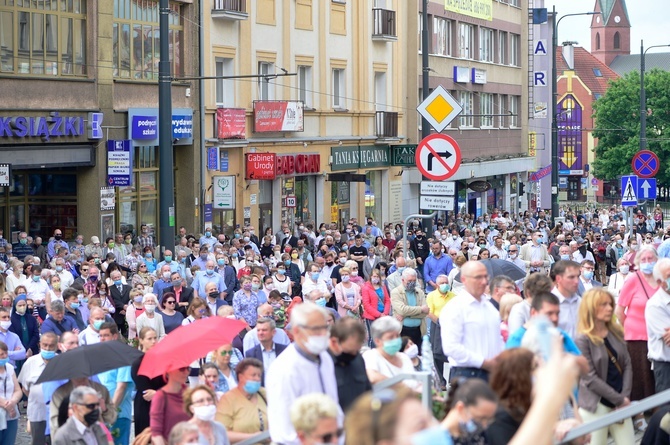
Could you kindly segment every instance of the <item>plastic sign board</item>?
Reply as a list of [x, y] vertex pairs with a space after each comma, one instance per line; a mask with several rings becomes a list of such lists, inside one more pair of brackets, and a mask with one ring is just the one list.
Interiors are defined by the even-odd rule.
[[420, 196], [420, 209], [425, 210], [435, 210], [450, 211], [454, 209], [454, 202], [455, 202], [453, 197], [435, 196]]
[[286, 207], [289, 208], [295, 208], [297, 203], [297, 200], [295, 195], [290, 195], [286, 196]]
[[455, 196], [455, 182], [452, 181], [448, 182], [440, 182], [422, 181], [420, 185], [420, 191], [421, 195], [448, 196]]
[[647, 150], [641, 150], [633, 157], [632, 164], [633, 172], [640, 178], [652, 178], [658, 173], [660, 166], [660, 161], [658, 157], [654, 152]]
[[622, 206], [636, 206], [638, 203], [637, 199], [638, 181], [638, 177], [634, 175], [627, 176], [622, 176], [621, 181], [622, 200], [621, 203]]
[[429, 179], [435, 181], [443, 181], [449, 178], [455, 174], [459, 168], [461, 163], [461, 153], [460, 148], [457, 143], [452, 137], [441, 134], [431, 134], [423, 139], [418, 145], [416, 151], [416, 163], [417, 167], [422, 174]]
[[462, 107], [458, 101], [445, 90], [442, 86], [438, 86], [416, 109], [438, 133], [444, 130], [462, 111]]
[[657, 198], [657, 186], [655, 178], [639, 178], [638, 181], [637, 198], [640, 199], [646, 200], [648, 199], [653, 200]]

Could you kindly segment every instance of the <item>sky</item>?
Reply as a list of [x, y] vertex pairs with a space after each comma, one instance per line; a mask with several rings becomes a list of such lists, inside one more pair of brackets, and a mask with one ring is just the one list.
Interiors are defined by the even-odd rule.
[[[669, 5], [668, 0], [626, 0], [627, 8], [631, 25], [631, 54], [640, 54], [640, 39], [644, 40], [645, 49], [653, 45], [661, 45], [670, 44], [670, 35], [667, 31], [668, 24], [667, 11]], [[561, 21], [558, 31], [558, 39], [559, 43], [567, 40], [576, 41], [585, 49], [590, 50], [591, 43], [590, 30], [591, 16], [578, 16], [567, 18]], [[545, 0], [545, 7], [549, 8], [549, 12], [555, 4], [557, 13], [560, 18], [566, 14], [579, 13], [593, 11], [596, 0]], [[654, 52], [665, 52], [662, 48], [650, 50]], [[541, 1], [535, 0], [535, 5]]]

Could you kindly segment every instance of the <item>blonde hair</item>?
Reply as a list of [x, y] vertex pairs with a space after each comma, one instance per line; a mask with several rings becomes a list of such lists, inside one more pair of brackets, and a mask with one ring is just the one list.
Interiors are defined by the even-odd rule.
[[519, 295], [512, 293], [507, 293], [502, 296], [499, 304], [501, 321], [507, 322], [511, 310], [514, 305], [523, 301]]
[[[595, 333], [596, 324], [595, 321], [595, 315], [600, 305], [609, 301], [614, 309], [615, 305], [614, 297], [606, 290], [602, 288], [592, 288], [583, 295], [578, 314], [577, 332], [586, 335], [593, 344], [600, 345], [604, 343], [603, 339]], [[613, 313], [611, 320], [606, 323], [608, 331], [614, 334], [619, 340], [624, 341], [623, 334], [623, 328], [617, 321], [616, 317]]]
[[319, 420], [326, 418], [337, 418], [338, 414], [338, 405], [328, 396], [321, 393], [312, 393], [299, 397], [290, 408], [290, 419], [295, 431], [310, 434], [316, 429]]

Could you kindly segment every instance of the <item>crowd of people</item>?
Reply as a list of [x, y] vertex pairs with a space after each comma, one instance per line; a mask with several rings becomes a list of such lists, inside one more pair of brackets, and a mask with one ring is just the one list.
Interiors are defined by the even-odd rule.
[[[563, 209], [556, 225], [544, 212], [513, 214], [497, 210], [479, 217], [461, 214], [433, 221], [427, 231], [420, 220], [412, 221], [405, 240], [402, 226], [350, 219], [346, 225], [302, 223], [257, 235], [252, 225], [215, 235], [209, 228], [199, 237], [180, 227], [174, 245], [161, 249], [145, 224], [139, 234], [120, 233], [105, 240], [79, 235], [69, 244], [57, 228], [46, 245], [22, 232], [14, 245], [0, 237], [0, 373], [0, 445], [15, 443], [19, 415], [26, 414], [33, 444], [130, 444], [205, 444], [235, 444], [267, 431], [275, 444], [471, 444], [542, 443], [561, 439], [571, 429], [670, 387], [670, 314], [666, 309], [670, 296], [670, 226], [666, 231], [660, 207], [649, 216], [637, 211], [632, 231], [621, 208], [579, 211]], [[144, 356], [129, 366], [70, 381], [36, 383], [49, 361], [78, 347], [109, 341], [124, 341], [146, 353], [180, 327], [211, 317], [235, 318], [246, 325], [231, 341], [188, 365], [152, 379], [138, 373]], [[667, 437], [658, 420], [640, 415], [590, 434], [591, 444], [606, 444], [609, 436], [618, 444], [631, 444], [636, 430]], [[410, 375], [422, 369], [434, 375], [433, 404], [444, 414], [438, 419], [419, 402], [422, 382], [409, 378], [394, 387], [372, 392], [372, 386], [401, 374]]]

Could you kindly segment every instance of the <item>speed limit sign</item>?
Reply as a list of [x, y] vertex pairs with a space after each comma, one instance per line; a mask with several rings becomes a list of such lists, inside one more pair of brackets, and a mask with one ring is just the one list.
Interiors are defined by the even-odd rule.
[[290, 195], [286, 196], [286, 207], [291, 208], [295, 208], [296, 206], [296, 199], [295, 195]]

